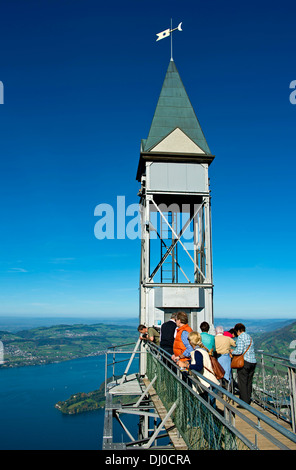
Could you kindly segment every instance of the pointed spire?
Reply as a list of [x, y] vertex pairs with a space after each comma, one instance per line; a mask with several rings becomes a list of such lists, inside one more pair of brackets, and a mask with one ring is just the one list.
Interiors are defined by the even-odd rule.
[[168, 67], [151, 126], [147, 140], [143, 142], [144, 146], [143, 151], [148, 152], [165, 137], [178, 127], [203, 150], [206, 154], [210, 155], [211, 153], [205, 138], [198, 120], [189, 99], [181, 79], [174, 61], [171, 59]]

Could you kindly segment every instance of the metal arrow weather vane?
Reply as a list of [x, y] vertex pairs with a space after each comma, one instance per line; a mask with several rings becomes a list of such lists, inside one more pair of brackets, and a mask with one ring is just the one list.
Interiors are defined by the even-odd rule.
[[177, 31], [182, 31], [182, 22], [175, 28], [173, 30], [172, 25], [172, 18], [171, 21], [171, 28], [169, 28], [161, 32], [156, 34], [157, 36], [156, 42], [167, 37], [171, 36], [171, 62], [173, 59], [173, 44], [172, 37], [173, 37], [171, 33], [174, 31], [179, 30]]

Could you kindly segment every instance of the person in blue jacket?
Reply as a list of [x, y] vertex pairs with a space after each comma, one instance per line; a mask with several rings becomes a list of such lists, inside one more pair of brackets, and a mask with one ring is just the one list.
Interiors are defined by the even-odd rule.
[[200, 324], [201, 336], [202, 342], [205, 347], [210, 351], [212, 350], [212, 354], [215, 350], [215, 336], [210, 334], [209, 333], [210, 325], [205, 321]]

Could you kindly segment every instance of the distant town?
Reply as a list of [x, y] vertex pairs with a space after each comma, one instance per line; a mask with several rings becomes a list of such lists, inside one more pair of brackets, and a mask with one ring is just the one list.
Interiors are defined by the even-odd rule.
[[14, 333], [0, 331], [0, 338], [4, 347], [4, 362], [0, 367], [17, 367], [39, 365], [59, 362], [79, 358], [99, 355], [104, 353], [106, 348], [128, 342], [135, 342], [137, 338], [137, 332], [135, 327], [119, 326], [102, 324], [88, 325], [79, 324], [77, 325], [61, 325], [46, 327], [35, 328]]

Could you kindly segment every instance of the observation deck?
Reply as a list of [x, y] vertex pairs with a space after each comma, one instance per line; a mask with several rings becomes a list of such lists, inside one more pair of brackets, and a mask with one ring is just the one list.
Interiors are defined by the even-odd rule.
[[[131, 344], [109, 349], [106, 353], [106, 378], [105, 387], [106, 401], [102, 450], [130, 450], [161, 449], [177, 451], [204, 450], [296, 450], [295, 415], [296, 391], [295, 367], [286, 359], [261, 353], [257, 357], [257, 365], [253, 385], [252, 405], [248, 405], [238, 398], [235, 387], [227, 390], [215, 384], [198, 373], [193, 371], [189, 375], [178, 368], [165, 351], [151, 343], [143, 345], [139, 339], [135, 346]], [[140, 376], [138, 363], [140, 354], [146, 356], [146, 374]], [[114, 420], [120, 424], [122, 431], [121, 442], [115, 442]], [[121, 366], [125, 360], [127, 364], [123, 374], [116, 376], [116, 367]], [[125, 421], [125, 416], [133, 415], [138, 421], [128, 425]], [[208, 388], [199, 381], [200, 377], [207, 383]], [[110, 366], [113, 372], [107, 381]], [[235, 374], [232, 383], [235, 384]]]

